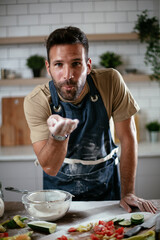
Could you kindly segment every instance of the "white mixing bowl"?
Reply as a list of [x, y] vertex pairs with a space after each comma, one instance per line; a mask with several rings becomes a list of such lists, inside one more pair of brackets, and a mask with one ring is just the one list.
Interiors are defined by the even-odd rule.
[[22, 197], [22, 203], [24, 204], [25, 208], [31, 217], [35, 219], [53, 221], [62, 218], [67, 212], [69, 210], [70, 204], [72, 200], [72, 195], [69, 193], [64, 191], [58, 190], [42, 190], [38, 191], [30, 192], [28, 194], [24, 194]]

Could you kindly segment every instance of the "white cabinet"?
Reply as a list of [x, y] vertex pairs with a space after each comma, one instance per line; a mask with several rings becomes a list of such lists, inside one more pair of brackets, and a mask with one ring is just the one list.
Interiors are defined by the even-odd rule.
[[152, 157], [139, 157], [138, 164], [136, 182], [136, 192], [137, 196], [147, 199], [160, 199], [160, 157], [156, 156]]
[[[160, 199], [160, 187], [159, 189], [160, 181], [160, 142], [151, 143], [149, 142], [139, 142], [138, 145], [138, 162], [136, 179], [135, 190], [137, 196], [147, 199]], [[119, 149], [119, 157], [120, 155], [121, 149]], [[129, 160], [128, 163], [129, 165]]]
[[27, 160], [19, 161], [14, 160], [10, 161], [0, 161], [0, 180], [2, 184], [2, 187], [5, 201], [21, 201], [22, 194], [20, 193], [13, 192], [4, 190], [4, 188], [9, 186], [24, 190], [24, 189], [30, 191], [39, 190], [43, 189], [42, 179], [42, 170], [40, 166], [35, 166], [34, 161], [35, 160]]

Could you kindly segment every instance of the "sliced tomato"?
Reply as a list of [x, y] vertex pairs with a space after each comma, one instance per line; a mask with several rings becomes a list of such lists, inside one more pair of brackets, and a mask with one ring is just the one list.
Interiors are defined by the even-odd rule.
[[106, 224], [106, 222], [102, 220], [99, 220], [98, 225], [102, 225], [105, 226]]
[[105, 234], [108, 236], [112, 236], [114, 234], [115, 230], [106, 230]]
[[115, 229], [114, 222], [112, 221], [108, 221], [110, 222], [107, 222], [105, 226], [106, 226], [108, 230]]
[[68, 232], [76, 232], [78, 230], [76, 228], [72, 227], [68, 229]]
[[0, 238], [4, 237], [8, 237], [8, 233], [6, 232], [2, 233], [0, 233]]
[[102, 225], [98, 225], [94, 226], [94, 229], [92, 229], [96, 232], [100, 232], [104, 230], [106, 228]]
[[109, 226], [114, 226], [114, 222], [112, 220], [110, 221], [109, 221], [106, 223], [108, 227]]
[[99, 238], [93, 234], [91, 234], [90, 237], [91, 240], [99, 240]]
[[63, 235], [59, 238], [56, 239], [60, 240], [68, 240], [68, 238], [64, 235]]
[[117, 229], [116, 232], [116, 233], [120, 234], [120, 235], [124, 233], [124, 227], [121, 227]]
[[116, 239], [123, 239], [124, 235], [122, 234], [118, 234], [114, 237], [116, 237]]
[[93, 230], [94, 230], [95, 233], [99, 235], [105, 235], [106, 229], [103, 225], [96, 225]]
[[122, 239], [124, 236], [124, 227], [120, 227], [122, 228], [118, 228], [116, 231], [116, 234], [115, 235], [116, 239]]
[[104, 222], [106, 221], [99, 221], [99, 225], [98, 225], [94, 227], [94, 231], [96, 234], [103, 235], [112, 236], [115, 232], [114, 222], [112, 221]]

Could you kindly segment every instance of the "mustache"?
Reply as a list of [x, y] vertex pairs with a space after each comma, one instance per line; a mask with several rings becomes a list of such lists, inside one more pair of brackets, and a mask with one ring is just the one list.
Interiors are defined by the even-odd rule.
[[71, 79], [66, 79], [62, 84], [61, 82], [61, 86], [68, 85], [76, 86], [76, 83]]
[[[65, 85], [70, 85], [74, 86], [78, 85], [74, 82], [72, 77], [70, 78], [63, 81], [65, 82], [59, 83], [59, 87], [61, 87]], [[50, 74], [54, 83], [56, 84], [54, 85], [57, 85], [55, 79], [54, 80], [52, 73], [51, 75], [51, 71]]]

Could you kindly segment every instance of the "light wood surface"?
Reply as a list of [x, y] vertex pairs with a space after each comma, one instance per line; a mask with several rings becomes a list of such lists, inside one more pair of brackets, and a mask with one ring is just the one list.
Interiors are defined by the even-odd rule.
[[[87, 34], [87, 37], [89, 41], [111, 41], [128, 40], [137, 40], [138, 38], [138, 37], [137, 33], [133, 32], [131, 33], [117, 33], [99, 34]], [[44, 43], [46, 40], [48, 36], [26, 36], [28, 37], [23, 36], [21, 37], [8, 37], [0, 38], [0, 45], [17, 44], [25, 44], [40, 43]]]
[[[0, 86], [21, 86], [36, 85], [45, 83], [50, 80], [49, 78], [41, 77], [39, 78], [30, 78], [26, 79], [22, 78], [18, 78], [10, 80], [11, 79], [1, 79], [0, 82]], [[150, 81], [149, 75], [143, 74], [127, 74], [123, 75], [124, 82], [145, 82]]]
[[0, 86], [24, 86], [35, 85], [42, 84], [50, 80], [48, 79], [50, 78], [45, 78], [41, 77], [39, 78], [27, 78], [29, 79], [25, 78], [27, 79], [22, 78], [10, 79], [6, 79], [0, 80]]
[[[32, 238], [34, 240], [38, 240], [42, 239], [47, 240], [53, 240], [57, 238], [57, 236], [60, 237], [62, 232], [72, 226], [73, 227], [80, 224], [82, 225], [87, 222], [93, 222], [97, 220], [103, 220], [105, 215], [106, 219], [112, 219], [113, 216], [117, 216], [123, 214], [123, 215], [127, 214], [127, 212], [119, 206], [119, 201], [97, 201], [85, 202], [79, 201], [81, 202], [71, 202], [71, 205], [69, 210], [66, 215], [62, 218], [56, 221], [57, 225], [57, 233], [48, 235], [39, 233], [38, 232], [34, 232]], [[5, 213], [3, 217], [1, 218], [1, 222], [16, 215], [19, 215], [23, 217], [28, 215], [22, 203], [20, 202], [5, 202]], [[19, 232], [24, 233], [30, 230], [29, 228], [25, 228], [19, 230], [17, 229], [9, 230], [9, 234], [15, 235]], [[159, 213], [160, 209], [160, 200], [158, 199], [156, 200], [152, 200], [152, 201], [157, 208]], [[133, 211], [135, 212], [139, 210], [135, 208]], [[32, 220], [28, 218], [28, 221]]]
[[24, 97], [12, 97], [8, 98], [2, 98], [2, 124], [0, 138], [1, 136], [1, 145], [4, 146], [8, 146], [25, 145], [29, 145], [31, 144], [30, 137], [30, 133], [24, 114], [23, 105]]

